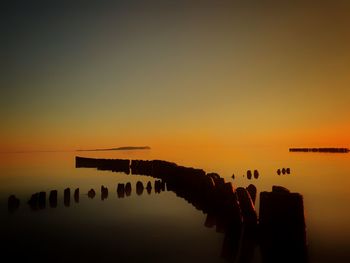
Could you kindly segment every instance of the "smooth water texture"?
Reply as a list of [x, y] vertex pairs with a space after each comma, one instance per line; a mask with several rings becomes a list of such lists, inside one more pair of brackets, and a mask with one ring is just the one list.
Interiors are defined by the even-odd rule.
[[[181, 165], [203, 169], [207, 172], [217, 172], [228, 182], [245, 187], [252, 183], [257, 187], [258, 192], [271, 190], [272, 185], [280, 185], [303, 195], [307, 230], [308, 252], [309, 262], [350, 262], [350, 212], [349, 208], [350, 198], [348, 191], [350, 184], [350, 154], [304, 153], [290, 153], [287, 149], [269, 148], [241, 149], [208, 148], [204, 149], [186, 149], [126, 151], [1, 154], [0, 175], [1, 225], [4, 231], [11, 258], [26, 253], [30, 259], [65, 262], [70, 261], [177, 262], [228, 262], [222, 257], [224, 234], [205, 226], [206, 215], [170, 191], [155, 193], [154, 187], [149, 195], [146, 190], [139, 196], [135, 190], [136, 181], [142, 181], [145, 187], [148, 181], [154, 183], [155, 179], [150, 177], [130, 175], [108, 171], [101, 171], [91, 168], [75, 168], [75, 156], [104, 158], [139, 159], [151, 160], [156, 159], [171, 161]], [[49, 190], [58, 190], [58, 208], [51, 208], [46, 204], [46, 209], [32, 212], [27, 203], [32, 193]], [[75, 203], [73, 197], [69, 207], [65, 206], [63, 200], [63, 190], [68, 187], [80, 189], [80, 203]], [[123, 198], [118, 198], [116, 191], [117, 184], [131, 182], [132, 194]], [[20, 200], [20, 208], [11, 214], [7, 209], [7, 198], [14, 193]], [[258, 179], [248, 179], [245, 172], [249, 170], [257, 169], [260, 175]], [[262, 262], [258, 245], [253, 251], [252, 262]], [[108, 199], [101, 200], [100, 189], [102, 184], [109, 189]], [[291, 174], [278, 175], [276, 171], [283, 168], [291, 168]], [[88, 198], [87, 193], [92, 187], [98, 195], [92, 199]], [[258, 212], [259, 204], [258, 194], [256, 206]], [[235, 180], [230, 177], [235, 174]]]

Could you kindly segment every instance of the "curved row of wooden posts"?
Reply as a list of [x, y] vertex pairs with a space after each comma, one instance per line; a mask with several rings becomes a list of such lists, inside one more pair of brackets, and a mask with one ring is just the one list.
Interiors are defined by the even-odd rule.
[[162, 180], [166, 185], [168, 190], [173, 191], [176, 195], [185, 199], [196, 208], [207, 214], [205, 225], [210, 228], [216, 226], [216, 230], [225, 233], [222, 255], [231, 260], [237, 260], [237, 256], [243, 261], [253, 255], [254, 244], [259, 243], [264, 259], [268, 262], [305, 262], [307, 258], [306, 253], [306, 237], [303, 198], [299, 193], [292, 193], [286, 188], [279, 186], [273, 186], [271, 192], [260, 192], [259, 217], [254, 206], [257, 193], [255, 185], [250, 185], [246, 188], [242, 187], [235, 188], [231, 182], [227, 182], [216, 173], [207, 173], [202, 169], [180, 166], [174, 163], [160, 160], [135, 160], [111, 159], [99, 159], [76, 157], [76, 167], [93, 167], [99, 170], [109, 170], [129, 174], [150, 176]]
[[[216, 227], [216, 231], [225, 233], [225, 237], [222, 252], [222, 256], [230, 260], [242, 259], [252, 257], [255, 244], [259, 244], [264, 258], [268, 262], [276, 260], [282, 262], [306, 262], [306, 237], [303, 198], [299, 193], [290, 193], [285, 187], [273, 186], [272, 192], [260, 192], [259, 217], [254, 206], [257, 193], [256, 187], [251, 184], [247, 188], [241, 187], [235, 188], [231, 182], [227, 182], [216, 173], [207, 173], [201, 169], [180, 166], [174, 163], [160, 160], [150, 160], [99, 159], [76, 157], [76, 168], [88, 167], [128, 174], [150, 176], [158, 179], [155, 187], [165, 190], [165, 184], [168, 191], [172, 191], [178, 196], [186, 200], [199, 210], [207, 215], [205, 226], [210, 227]], [[131, 191], [131, 185], [118, 184], [117, 195]], [[108, 188], [101, 186], [101, 197], [108, 195]], [[75, 202], [79, 199], [79, 188], [74, 191]], [[93, 197], [95, 193], [93, 189], [88, 192], [89, 197]], [[55, 194], [50, 193], [49, 202], [52, 194], [57, 200], [57, 190]], [[65, 196], [70, 196], [70, 190], [66, 189]], [[37, 193], [38, 200], [43, 193]], [[148, 183], [146, 189], [151, 187]], [[141, 188], [140, 183], [136, 188]]]
[[[55, 209], [58, 205], [58, 190], [51, 190], [47, 199], [47, 193], [43, 191], [39, 192], [33, 193], [27, 203], [33, 211], [44, 209], [46, 208], [46, 202], [48, 201], [50, 207]], [[63, 192], [63, 200], [64, 206], [69, 207], [71, 203], [71, 192], [73, 192], [74, 203], [79, 203], [80, 197], [80, 189], [78, 188], [74, 189], [74, 191], [69, 188], [65, 188]], [[121, 198], [130, 196], [132, 191], [132, 187], [130, 182], [124, 183], [118, 183], [116, 190], [118, 198]], [[145, 189], [149, 195], [153, 189], [152, 184], [150, 180], [145, 187], [141, 181], [136, 182], [136, 195], [142, 195]], [[9, 212], [14, 212], [18, 209], [20, 204], [20, 200], [14, 195], [10, 195], [8, 199], [8, 208]], [[159, 179], [154, 182], [154, 192], [159, 193], [165, 190], [165, 183]], [[102, 185], [101, 188], [101, 199], [102, 201], [108, 198], [108, 188]], [[87, 196], [92, 199], [96, 197], [96, 190], [92, 188], [87, 192]]]

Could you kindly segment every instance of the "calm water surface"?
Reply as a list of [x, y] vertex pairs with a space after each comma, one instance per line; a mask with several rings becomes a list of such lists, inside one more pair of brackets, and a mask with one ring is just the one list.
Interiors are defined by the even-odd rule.
[[[1, 227], [7, 241], [6, 251], [14, 260], [24, 255], [28, 259], [65, 262], [70, 261], [178, 262], [228, 262], [222, 255], [223, 251], [224, 234], [205, 226], [206, 215], [170, 191], [155, 193], [153, 188], [149, 195], [145, 190], [142, 195], [135, 194], [136, 181], [155, 183], [151, 177], [129, 175], [107, 171], [99, 171], [89, 168], [75, 168], [75, 155], [106, 158], [141, 159], [149, 160], [160, 159], [175, 162], [180, 165], [201, 168], [208, 172], [217, 172], [229, 182], [233, 182], [235, 186], [247, 186], [251, 183], [257, 187], [258, 192], [271, 190], [272, 185], [280, 185], [303, 195], [307, 228], [308, 250], [309, 262], [350, 262], [350, 197], [349, 193], [350, 181], [350, 154], [302, 153], [289, 153], [287, 149], [260, 148], [231, 150], [219, 148], [191, 150], [185, 149], [133, 151], [1, 154], [0, 183]], [[58, 207], [32, 211], [26, 203], [33, 193], [58, 189]], [[72, 189], [80, 188], [80, 203], [72, 201], [69, 207], [63, 205], [63, 190], [68, 187]], [[130, 196], [118, 199], [116, 192], [116, 184], [131, 182], [132, 192]], [[19, 209], [13, 213], [7, 211], [7, 197], [14, 193], [21, 201]], [[260, 178], [248, 180], [245, 175], [248, 169], [259, 169]], [[258, 246], [252, 250], [252, 262], [262, 262]], [[109, 188], [108, 199], [101, 200], [100, 192], [101, 184]], [[276, 175], [277, 168], [291, 168], [291, 175]], [[90, 188], [95, 188], [97, 194], [94, 199], [88, 198], [87, 193]], [[257, 210], [259, 205], [259, 198], [257, 198]], [[230, 178], [234, 172], [235, 179]]]

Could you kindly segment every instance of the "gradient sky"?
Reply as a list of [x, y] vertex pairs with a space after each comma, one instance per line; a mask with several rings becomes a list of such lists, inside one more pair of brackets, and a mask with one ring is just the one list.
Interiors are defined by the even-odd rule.
[[115, 147], [129, 145], [148, 145], [152, 147], [189, 146], [262, 146], [266, 145], [289, 146], [350, 146], [350, 5], [342, 1], [324, 1], [318, 5], [288, 4], [228, 4], [223, 1], [172, 1], [151, 1], [146, 4], [136, 1], [121, 1], [113, 5], [105, 1], [72, 1], [8, 1], [4, 8], [1, 48], [0, 151], [27, 150], [56, 150], [86, 148]]

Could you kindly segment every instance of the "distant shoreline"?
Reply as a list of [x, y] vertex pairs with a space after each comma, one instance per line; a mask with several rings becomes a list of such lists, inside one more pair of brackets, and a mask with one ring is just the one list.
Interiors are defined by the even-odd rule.
[[132, 150], [148, 150], [152, 149], [148, 146], [124, 146], [126, 147], [109, 148], [91, 149], [85, 149], [75, 150], [80, 152], [89, 151], [115, 151]]
[[292, 152], [316, 152], [333, 153], [348, 153], [350, 150], [350, 149], [346, 148], [290, 148], [289, 151]]

